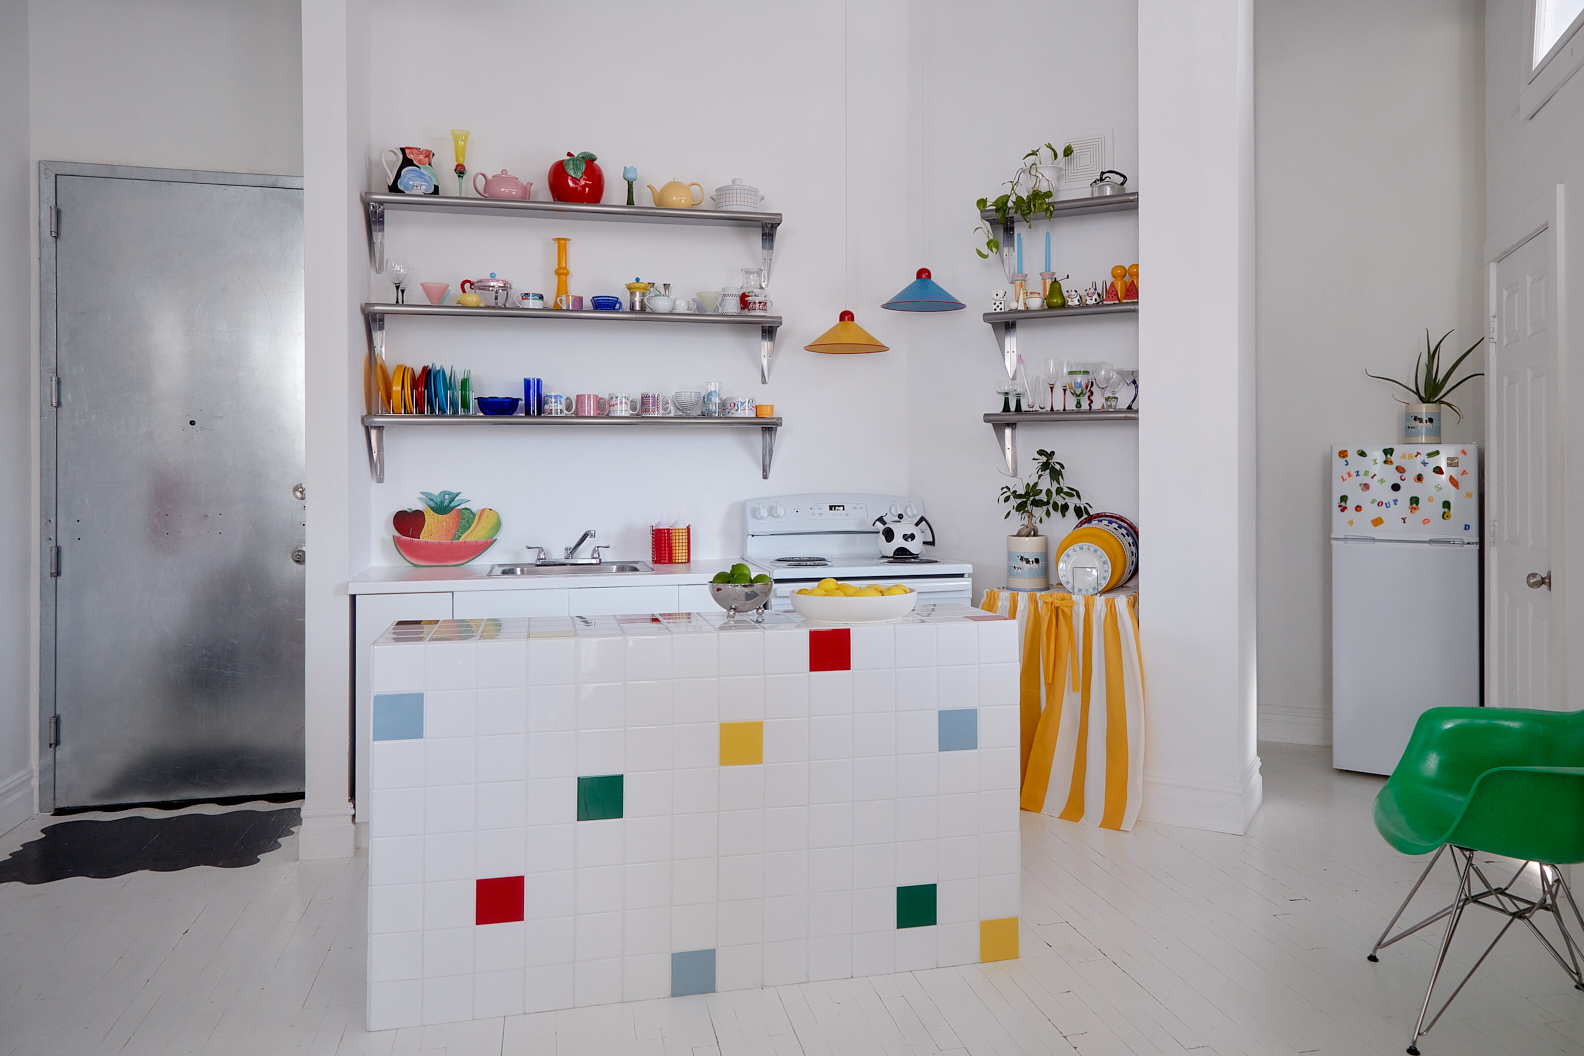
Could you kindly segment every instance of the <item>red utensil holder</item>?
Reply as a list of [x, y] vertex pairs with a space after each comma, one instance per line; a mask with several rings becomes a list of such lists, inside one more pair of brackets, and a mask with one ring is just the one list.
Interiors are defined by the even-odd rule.
[[689, 563], [691, 559], [690, 554], [690, 526], [668, 527], [651, 527], [651, 561], [655, 564]]

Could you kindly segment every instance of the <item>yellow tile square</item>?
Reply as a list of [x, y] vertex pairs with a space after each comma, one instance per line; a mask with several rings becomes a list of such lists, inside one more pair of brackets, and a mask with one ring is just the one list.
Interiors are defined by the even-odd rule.
[[1018, 917], [1009, 917], [980, 921], [981, 961], [992, 961], [1019, 958], [1018, 938]]
[[763, 721], [720, 722], [720, 742], [719, 759], [722, 766], [763, 764]]

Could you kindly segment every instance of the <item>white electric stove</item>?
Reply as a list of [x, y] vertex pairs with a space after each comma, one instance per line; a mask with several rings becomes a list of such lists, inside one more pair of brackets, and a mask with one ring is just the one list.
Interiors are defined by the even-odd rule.
[[888, 558], [881, 555], [879, 518], [904, 518], [910, 523], [925, 515], [922, 500], [916, 497], [860, 493], [817, 493], [765, 497], [745, 502], [745, 561], [758, 573], [768, 573], [775, 581], [771, 608], [790, 609], [789, 593], [828, 577], [861, 585], [902, 583], [920, 592], [920, 604], [973, 603], [972, 568], [969, 562], [948, 560], [933, 553], [933, 545], [926, 545], [924, 556]]

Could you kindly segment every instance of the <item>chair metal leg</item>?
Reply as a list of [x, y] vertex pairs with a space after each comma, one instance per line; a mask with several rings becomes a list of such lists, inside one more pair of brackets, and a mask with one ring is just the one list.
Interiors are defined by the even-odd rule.
[[1452, 910], [1450, 906], [1431, 917], [1426, 919], [1389, 941], [1387, 937], [1422, 886], [1448, 846], [1443, 844], [1435, 853], [1406, 897], [1390, 920], [1367, 956], [1367, 960], [1378, 963], [1377, 951], [1436, 921]]
[[[1436, 960], [1412, 1040], [1406, 1050], [1409, 1056], [1420, 1056], [1416, 1041], [1426, 1033], [1424, 1023], [1437, 981], [1463, 910], [1468, 903], [1465, 894], [1472, 875], [1472, 853], [1456, 847], [1453, 853], [1453, 862], [1459, 873], [1459, 884], [1448, 922]], [[1465, 860], [1464, 866], [1459, 867], [1457, 859], [1462, 854]]]

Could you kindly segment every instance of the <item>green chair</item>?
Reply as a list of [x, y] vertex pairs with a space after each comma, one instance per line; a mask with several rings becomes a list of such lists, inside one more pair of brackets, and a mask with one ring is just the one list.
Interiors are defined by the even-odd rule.
[[[1563, 910], [1564, 902], [1584, 935], [1584, 919], [1558, 866], [1584, 861], [1584, 711], [1568, 713], [1492, 708], [1435, 708], [1421, 715], [1399, 764], [1374, 802], [1374, 819], [1379, 832], [1392, 847], [1407, 855], [1435, 854], [1367, 957], [1376, 963], [1378, 951], [1446, 917], [1448, 921], [1408, 1053], [1417, 1056], [1418, 1045], [1513, 923], [1524, 923], [1569, 976], [1576, 989], [1584, 990], [1583, 949], [1569, 932]], [[1463, 911], [1471, 904], [1508, 917], [1501, 930], [1426, 1025], [1432, 995]], [[1450, 905], [1392, 936], [1391, 931], [1447, 849], [1459, 883]], [[1477, 853], [1494, 854], [1524, 863], [1504, 886], [1493, 886], [1473, 859]], [[1515, 893], [1511, 888], [1533, 865], [1539, 890], [1535, 899]], [[1549, 912], [1561, 934], [1560, 949], [1538, 929], [1534, 918]]]

